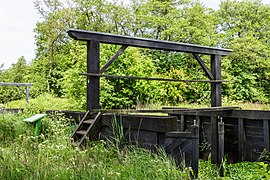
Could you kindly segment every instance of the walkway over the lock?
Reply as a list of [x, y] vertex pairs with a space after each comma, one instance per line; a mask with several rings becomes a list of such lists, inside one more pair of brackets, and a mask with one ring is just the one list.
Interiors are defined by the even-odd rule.
[[[27, 103], [29, 103], [30, 96], [29, 93], [30, 86], [34, 85], [30, 83], [14, 83], [4, 82], [0, 82], [0, 86], [14, 86], [18, 87], [22, 92], [23, 90], [24, 95], [25, 94]], [[25, 87], [25, 93], [24, 91], [24, 90], [19, 87], [23, 87], [21, 86]]]

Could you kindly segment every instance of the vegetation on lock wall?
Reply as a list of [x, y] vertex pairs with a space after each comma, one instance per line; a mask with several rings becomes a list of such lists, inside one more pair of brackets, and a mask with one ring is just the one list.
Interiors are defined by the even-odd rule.
[[[76, 101], [78, 107], [84, 108], [85, 102], [86, 78], [78, 74], [86, 71], [86, 43], [75, 41], [67, 36], [66, 29], [72, 28], [150, 38], [218, 47], [231, 48], [234, 52], [222, 60], [222, 74], [223, 78], [231, 81], [223, 84], [223, 96], [229, 101], [240, 101], [268, 103], [270, 98], [269, 82], [270, 84], [270, 6], [264, 4], [259, 0], [247, 1], [223, 0], [218, 10], [214, 10], [206, 7], [197, 0], [133, 0], [127, 1], [93, 0], [89, 1], [77, 0], [62, 1], [58, 0], [35, 0], [35, 6], [44, 20], [36, 24], [36, 57], [28, 64], [24, 57], [19, 58], [18, 62], [5, 71], [0, 71], [0, 81], [7, 82], [30, 82], [35, 84], [31, 89], [31, 96], [36, 97], [45, 93], [50, 93], [58, 97], [66, 97]], [[101, 78], [101, 108], [129, 108], [137, 104], [158, 103], [175, 104], [183, 102], [209, 103], [210, 91], [210, 85], [206, 83], [180, 83], [110, 79]], [[134, 48], [128, 47], [125, 51], [107, 70], [106, 74], [139, 76], [144, 77], [159, 77], [181, 79], [207, 79], [197, 61], [189, 54]], [[9, 101], [23, 98], [23, 92], [13, 87], [0, 87], [0, 103], [5, 103]], [[101, 44], [101, 68], [120, 47], [118, 46]], [[210, 59], [206, 56], [202, 56], [206, 64], [210, 66]]]

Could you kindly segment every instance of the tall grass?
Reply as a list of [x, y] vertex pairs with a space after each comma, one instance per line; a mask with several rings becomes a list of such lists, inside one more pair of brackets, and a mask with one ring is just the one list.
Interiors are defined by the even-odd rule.
[[[168, 157], [164, 151], [160, 150], [159, 153], [152, 153], [144, 149], [141, 149], [134, 146], [126, 146], [121, 144], [121, 139], [123, 139], [123, 133], [121, 129], [121, 124], [114, 123], [114, 134], [115, 141], [106, 141], [102, 140], [90, 143], [84, 150], [78, 148], [71, 145], [70, 137], [74, 128], [74, 122], [61, 116], [53, 117], [47, 117], [42, 120], [42, 134], [38, 137], [35, 136], [35, 127], [22, 121], [32, 114], [50, 106], [47, 105], [41, 106], [37, 105], [42, 101], [45, 102], [44, 96], [37, 101], [33, 109], [29, 108], [28, 113], [15, 115], [11, 114], [0, 114], [0, 179], [61, 179], [190, 179], [190, 173], [188, 170], [180, 171], [170, 157]], [[251, 163], [247, 162], [232, 164], [224, 164], [225, 172], [225, 177], [219, 177], [219, 168], [208, 161], [200, 160], [199, 167], [199, 179], [270, 179], [270, 169], [268, 164], [260, 162]], [[64, 107], [60, 102], [59, 107]], [[54, 97], [49, 97], [47, 100]]]
[[70, 143], [70, 135], [72, 131], [70, 120], [61, 117], [45, 118], [42, 121], [43, 125], [42, 129], [42, 133], [40, 137], [34, 137], [34, 129], [31, 124], [27, 124], [21, 120], [25, 119], [24, 115], [15, 115], [5, 114], [0, 116], [0, 130], [1, 134], [0, 145], [0, 179], [91, 179], [179, 179], [183, 178], [188, 179], [188, 174], [179, 170], [174, 164], [172, 160], [164, 153], [155, 154], [140, 148], [128, 146], [124, 146], [120, 148], [107, 141], [98, 141], [90, 143], [84, 150], [74, 147]]
[[14, 101], [8, 103], [4, 105], [4, 107], [9, 108], [23, 108], [27, 114], [28, 113], [32, 114], [44, 112], [47, 110], [84, 110], [78, 108], [77, 102], [71, 99], [61, 98], [55, 97], [51, 94], [44, 94], [34, 99], [30, 99], [30, 103], [28, 105], [25, 100], [25, 99]]

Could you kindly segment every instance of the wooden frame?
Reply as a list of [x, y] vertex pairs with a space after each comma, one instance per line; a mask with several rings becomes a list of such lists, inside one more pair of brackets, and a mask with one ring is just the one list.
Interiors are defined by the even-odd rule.
[[19, 88], [19, 89], [23, 91], [20, 87], [23, 86], [27, 87], [26, 88], [24, 93], [26, 96], [26, 102], [29, 103], [30, 97], [29, 92], [30, 94], [30, 86], [34, 85], [30, 83], [12, 83], [4, 82], [0, 82], [0, 86], [15, 86]]
[[[206, 75], [210, 80], [211, 86], [211, 106], [214, 107], [222, 106], [221, 99], [221, 85], [222, 81], [221, 76], [221, 57], [228, 55], [232, 52], [232, 50], [198, 45], [174, 42], [151, 39], [134, 37], [124, 36], [112, 34], [81, 30], [73, 29], [68, 29], [67, 32], [69, 36], [76, 40], [83, 41], [87, 41], [87, 73], [83, 74], [87, 76], [87, 110], [95, 109], [99, 109], [100, 99], [99, 87], [100, 85], [100, 77], [109, 75], [101, 75], [124, 51], [128, 46], [161, 50], [181, 52], [192, 53], [195, 58], [198, 62], [204, 71]], [[100, 43], [105, 43], [109, 44], [122, 45], [118, 52], [100, 69]], [[209, 70], [202, 60], [198, 54], [209, 55], [211, 56], [211, 69]], [[135, 77], [135, 79], [152, 80], [159, 79], [157, 78], [152, 78]], [[195, 80], [181, 80], [183, 81], [190, 82]], [[127, 77], [121, 77], [124, 78], [129, 78]]]

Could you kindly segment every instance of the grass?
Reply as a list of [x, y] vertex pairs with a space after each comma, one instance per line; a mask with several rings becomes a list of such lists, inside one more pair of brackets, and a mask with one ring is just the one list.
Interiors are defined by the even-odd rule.
[[[30, 103], [28, 105], [24, 99], [10, 102], [4, 105], [0, 104], [0, 108], [2, 108], [2, 106], [6, 108], [21, 108], [25, 109], [26, 112], [34, 114], [35, 113], [45, 112], [47, 110], [66, 110], [81, 111], [85, 111], [85, 109], [82, 109], [78, 108], [77, 103], [76, 101], [71, 99], [63, 98], [56, 97], [50, 94], [44, 94], [34, 99], [30, 99]], [[253, 103], [249, 102], [234, 102], [223, 99], [223, 103], [222, 106], [236, 106], [241, 108], [242, 109], [264, 110], [270, 110], [270, 104]], [[173, 106], [173, 107], [192, 108], [203, 108], [210, 107], [210, 104], [202, 104], [183, 102]], [[136, 109], [162, 109], [163, 106], [171, 106], [170, 104], [166, 104], [166, 105], [160, 103], [148, 104], [144, 105], [139, 103], [136, 107]], [[163, 114], [158, 114], [161, 115]]]
[[[34, 136], [34, 127], [22, 121], [28, 115], [22, 114], [15, 115], [9, 114], [0, 114], [0, 179], [96, 179], [190, 179], [189, 170], [180, 171], [171, 159], [161, 149], [158, 154], [149, 152], [148, 150], [138, 148], [134, 146], [119, 146], [111, 141], [100, 140], [87, 145], [84, 151], [71, 145], [70, 140], [70, 136], [74, 127], [71, 120], [61, 117], [43, 118], [42, 134], [39, 138]], [[270, 173], [268, 165], [261, 162], [245, 162], [233, 164], [225, 163], [225, 177], [220, 177], [218, 173], [219, 169], [216, 165], [212, 165], [209, 160], [200, 160], [199, 165], [199, 179], [265, 179], [270, 178]]]
[[43, 118], [43, 124], [42, 133], [39, 138], [34, 136], [34, 130], [33, 126], [22, 121], [26, 117], [22, 114], [18, 115], [2, 114], [0, 117], [0, 129], [1, 133], [0, 138], [0, 179], [91, 179], [175, 179], [188, 178], [189, 173], [179, 170], [171, 159], [161, 150], [157, 155], [146, 150], [131, 146], [124, 146], [120, 148], [109, 141], [100, 140], [89, 144], [85, 151], [71, 145], [70, 136], [73, 129], [70, 120], [61, 117], [49, 118]]
[[30, 99], [30, 103], [28, 105], [25, 100], [25, 99], [14, 101], [8, 103], [3, 106], [6, 108], [22, 108], [28, 113], [32, 114], [44, 112], [47, 110], [83, 110], [77, 108], [77, 103], [73, 100], [64, 98], [54, 97], [53, 95], [49, 94], [44, 94], [34, 99]]
[[[28, 124], [22, 121], [33, 114], [41, 112], [50, 109], [67, 109], [74, 110], [75, 103], [67, 99], [56, 98], [51, 95], [47, 94], [30, 101], [29, 106], [23, 100], [12, 102], [5, 105], [5, 107], [18, 107], [26, 109], [24, 113], [16, 115], [8, 114], [0, 114], [0, 179], [101, 179], [190, 179], [190, 171], [187, 169], [180, 171], [172, 160], [162, 150], [157, 154], [152, 153], [144, 149], [141, 149], [134, 146], [119, 146], [118, 141], [113, 142], [100, 140], [89, 144], [85, 150], [82, 150], [72, 146], [70, 138], [75, 126], [71, 120], [61, 117], [43, 118], [42, 133], [39, 138], [34, 136], [35, 129], [32, 124]], [[215, 165], [211, 164], [209, 160], [200, 160], [199, 165], [199, 179], [270, 179], [270, 169], [268, 164], [261, 162], [243, 162], [234, 164], [224, 163], [225, 173], [225, 177], [219, 177], [219, 168]], [[224, 103], [224, 106], [239, 106], [245, 109], [270, 109], [269, 105], [246, 103]], [[181, 107], [199, 107], [197, 105], [184, 103], [179, 105]], [[161, 109], [160, 105], [148, 105], [147, 108], [155, 107], [155, 109]], [[121, 139], [120, 135], [117, 139]]]

